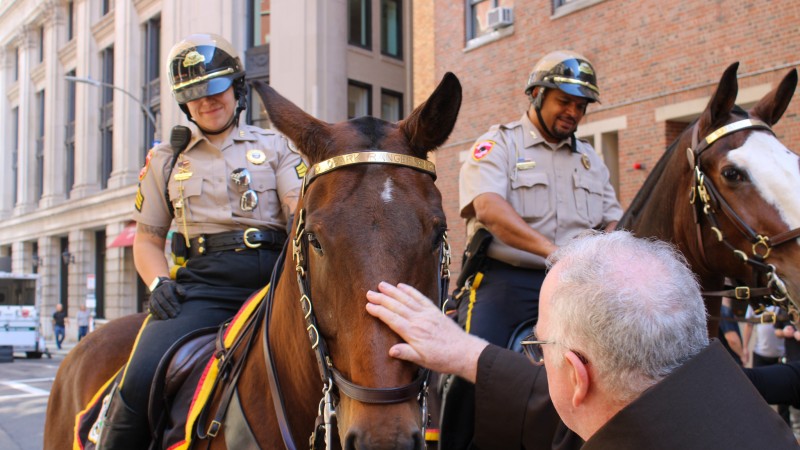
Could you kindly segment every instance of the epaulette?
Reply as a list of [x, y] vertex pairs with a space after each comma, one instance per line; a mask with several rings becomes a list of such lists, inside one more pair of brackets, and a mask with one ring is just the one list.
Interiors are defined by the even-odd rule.
[[522, 125], [521, 121], [517, 120], [505, 124], [499, 125], [496, 127], [503, 129], [513, 129], [522, 126]]
[[267, 128], [267, 129], [248, 124], [247, 126], [249, 131], [255, 134], [263, 135], [268, 136], [266, 135], [270, 135], [281, 134], [274, 130]]

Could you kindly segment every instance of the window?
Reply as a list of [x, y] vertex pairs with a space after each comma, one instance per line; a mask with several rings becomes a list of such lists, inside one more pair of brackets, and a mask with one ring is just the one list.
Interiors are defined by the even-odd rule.
[[599, 3], [606, 0], [552, 0], [552, 10], [553, 18], [561, 17], [568, 14], [581, 10]]
[[95, 282], [95, 288], [93, 293], [95, 298], [95, 313], [96, 317], [105, 317], [105, 292], [106, 270], [106, 232], [104, 228], [103, 230], [95, 231], [95, 239], [94, 272], [96, 277]]
[[381, 52], [385, 55], [391, 56], [397, 58], [402, 58], [402, 0], [381, 0]]
[[74, 37], [75, 24], [74, 1], [71, 0], [67, 2], [67, 41], [71, 41]]
[[514, 0], [467, 0], [467, 6], [466, 10], [467, 14], [466, 27], [467, 40], [474, 39], [490, 33], [495, 30], [491, 28], [487, 27], [487, 14], [490, 9], [501, 7], [513, 7]]
[[371, 49], [371, 0], [348, 0], [348, 24], [349, 44], [367, 49]]
[[43, 90], [36, 93], [36, 148], [35, 150], [36, 164], [35, 168], [36, 172], [34, 199], [40, 200], [43, 194], [44, 172], [44, 150], [45, 128], [45, 91]]
[[[153, 18], [144, 23], [144, 71], [143, 102], [150, 110], [155, 115], [160, 108], [160, 67], [159, 63], [160, 57], [160, 18]], [[156, 126], [145, 114], [144, 137], [144, 155], [156, 142]]]
[[267, 44], [269, 43], [270, 29], [270, 0], [252, 0], [253, 4], [253, 9], [255, 13], [252, 16], [252, 46], [255, 47]]
[[586, 140], [592, 145], [597, 153], [603, 160], [609, 171], [610, 180], [619, 198], [620, 190], [620, 175], [619, 156], [622, 152], [619, 143], [619, 132], [627, 128], [627, 119], [624, 115], [616, 117], [590, 122], [582, 125], [576, 133], [576, 137]]
[[18, 185], [18, 158], [19, 152], [18, 148], [19, 144], [19, 107], [14, 107], [11, 112], [12, 152], [12, 198], [13, 204], [17, 204], [18, 200], [17, 196], [18, 192], [17, 183]]
[[371, 105], [371, 85], [351, 80], [348, 80], [348, 119], [364, 116], [368, 116], [372, 114]]
[[[65, 190], [66, 198], [69, 198], [75, 179], [75, 129], [76, 107], [76, 84], [72, 82], [66, 82], [66, 100], [67, 106], [66, 110], [65, 143], [66, 157]], [[75, 76], [76, 72], [74, 70], [67, 73], [67, 76]]]
[[114, 1], [112, 0], [102, 0], [102, 7], [101, 12], [103, 16], [107, 14], [113, 10], [114, 6]]
[[386, 89], [381, 89], [381, 118], [389, 122], [396, 122], [403, 118], [403, 94], [398, 92], [393, 91]]
[[69, 250], [68, 243], [68, 237], [61, 237], [59, 240], [59, 246], [60, 250], [58, 259], [59, 263], [59, 301], [63, 306], [63, 311], [68, 314], [69, 283], [68, 270], [68, 266], [60, 256], [61, 255]]
[[43, 63], [44, 59], [44, 27], [39, 27], [38, 32], [38, 61]]
[[38, 273], [38, 271], [39, 265], [41, 260], [39, 255], [38, 242], [34, 241], [33, 243], [32, 241], [32, 257], [33, 261], [32, 268], [32, 273]]
[[108, 47], [102, 51], [101, 55], [102, 67], [102, 81], [109, 86], [102, 86], [100, 124], [101, 135], [100, 176], [100, 184], [102, 189], [107, 188], [108, 182], [113, 166], [113, 88], [108, 87], [114, 83], [114, 54], [113, 47]]

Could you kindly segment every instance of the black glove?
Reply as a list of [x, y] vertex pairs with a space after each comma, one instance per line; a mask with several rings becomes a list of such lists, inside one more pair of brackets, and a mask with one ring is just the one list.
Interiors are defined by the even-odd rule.
[[178, 284], [175, 280], [163, 278], [152, 292], [149, 301], [149, 307], [151, 315], [158, 320], [165, 320], [176, 317], [181, 309], [180, 301], [186, 294], [184, 287]]

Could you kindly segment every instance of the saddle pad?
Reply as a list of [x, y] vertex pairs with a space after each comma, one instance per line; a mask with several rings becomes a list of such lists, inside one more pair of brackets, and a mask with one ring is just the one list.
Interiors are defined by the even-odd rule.
[[[214, 383], [219, 374], [219, 359], [214, 355], [206, 365], [196, 389], [191, 403], [186, 421], [183, 439], [168, 446], [168, 450], [185, 450], [190, 448], [195, 435], [194, 431], [198, 417], [206, 404], [213, 399], [210, 397]], [[261, 304], [269, 289], [269, 284], [248, 299], [233, 319], [225, 332], [223, 340], [225, 348], [229, 350], [236, 341], [244, 327]]]
[[102, 422], [98, 423], [97, 419], [107, 411], [111, 397], [110, 392], [121, 374], [121, 369], [116, 373], [106, 382], [91, 399], [86, 408], [79, 412], [76, 417], [75, 424], [73, 445], [72, 446], [73, 450], [92, 450], [96, 448], [97, 441], [99, 437], [99, 432], [102, 426]]

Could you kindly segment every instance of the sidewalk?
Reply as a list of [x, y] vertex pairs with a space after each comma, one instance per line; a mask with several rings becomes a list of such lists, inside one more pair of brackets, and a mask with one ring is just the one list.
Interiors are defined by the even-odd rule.
[[58, 349], [55, 340], [47, 340], [46, 343], [47, 349], [50, 353], [52, 355], [66, 356], [69, 351], [78, 343], [76, 342], [66, 342], [66, 341], [62, 343], [62, 348]]

